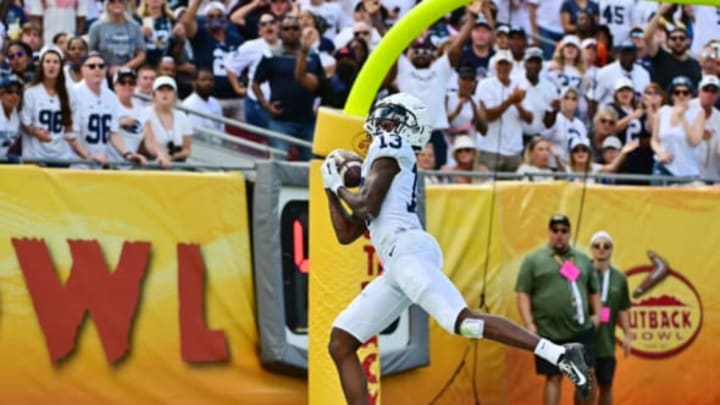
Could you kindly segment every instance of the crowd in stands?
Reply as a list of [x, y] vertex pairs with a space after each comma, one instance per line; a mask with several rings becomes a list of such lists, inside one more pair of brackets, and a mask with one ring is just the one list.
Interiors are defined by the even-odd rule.
[[[0, 5], [0, 146], [0, 154], [11, 159], [91, 159], [103, 163], [129, 160], [138, 165], [153, 160], [166, 167], [191, 155], [193, 127], [234, 132], [219, 122], [172, 109], [176, 102], [203, 113], [227, 117], [311, 142], [318, 106], [343, 107], [359, 71], [387, 31], [421, 0], [7, 0]], [[401, 90], [417, 96], [429, 104], [433, 123], [432, 148], [422, 151], [420, 162], [426, 168], [467, 171], [523, 173], [535, 181], [553, 178], [555, 173], [610, 173], [655, 174], [687, 178], [720, 179], [720, 93], [720, 8], [635, 0], [480, 0], [446, 14], [414, 40], [396, 62], [378, 92], [378, 98]], [[270, 137], [271, 146], [289, 152], [292, 159], [308, 160], [311, 151]], [[437, 182], [479, 182], [481, 178], [455, 176], [431, 179]]]

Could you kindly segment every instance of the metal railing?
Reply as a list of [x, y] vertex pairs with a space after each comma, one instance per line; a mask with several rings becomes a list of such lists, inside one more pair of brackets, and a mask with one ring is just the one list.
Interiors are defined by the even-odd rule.
[[200, 164], [181, 162], [173, 162], [169, 168], [163, 168], [157, 163], [153, 162], [143, 165], [127, 161], [117, 162], [110, 162], [103, 164], [93, 160], [77, 159], [34, 159], [12, 158], [1, 158], [0, 164], [26, 164], [37, 165], [50, 168], [64, 168], [73, 169], [73, 166], [92, 169], [117, 169], [158, 170], [191, 171], [251, 171], [255, 170], [255, 164], [235, 165]]

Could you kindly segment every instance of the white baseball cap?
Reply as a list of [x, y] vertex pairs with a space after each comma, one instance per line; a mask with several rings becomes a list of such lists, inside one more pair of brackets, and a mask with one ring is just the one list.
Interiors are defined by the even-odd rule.
[[217, 10], [222, 11], [223, 15], [227, 14], [227, 11], [225, 6], [222, 2], [218, 1], [213, 1], [209, 3], [208, 3], [203, 10], [203, 15], [207, 15], [209, 13], [213, 10]]
[[561, 48], [569, 44], [574, 45], [576, 48], [580, 49], [581, 47], [579, 38], [575, 35], [567, 35], [562, 38], [561, 44]]
[[699, 84], [699, 88], [701, 89], [707, 86], [713, 86], [719, 89], [720, 89], [720, 79], [715, 75], [704, 75], [701, 80]]
[[590, 148], [590, 142], [588, 138], [586, 137], [573, 137], [571, 141], [569, 150], [570, 148], [571, 152], [574, 149], [579, 146], [584, 146], [588, 148]]
[[607, 231], [601, 230], [596, 232], [591, 236], [590, 243], [591, 244], [595, 243], [598, 239], [602, 238], [607, 240], [611, 244], [613, 244], [613, 241], [610, 235]]
[[510, 63], [512, 64], [514, 63], [514, 59], [512, 53], [508, 50], [500, 50], [496, 52], [496, 53], [492, 58], [492, 64], [496, 64], [501, 61], [505, 61]]
[[170, 87], [175, 91], [177, 90], [177, 86], [175, 80], [172, 78], [168, 76], [159, 76], [154, 80], [153, 85], [153, 89], [154, 91], [164, 86], [166, 86]]
[[615, 82], [614, 87], [614, 92], [616, 92], [624, 88], [629, 88], [633, 90], [634, 90], [633, 82], [628, 78], [623, 76], [623, 77], [618, 78]]
[[585, 38], [581, 43], [581, 48], [584, 49], [590, 46], [597, 46], [597, 42], [596, 39], [592, 38]]
[[609, 136], [604, 139], [604, 140], [601, 146], [603, 150], [608, 148], [613, 149], [622, 149], [622, 143], [618, 137], [614, 136]]
[[457, 135], [453, 143], [453, 151], [464, 149], [471, 149], [475, 150], [476, 146], [475, 141], [468, 135], [461, 134], [463, 135]]

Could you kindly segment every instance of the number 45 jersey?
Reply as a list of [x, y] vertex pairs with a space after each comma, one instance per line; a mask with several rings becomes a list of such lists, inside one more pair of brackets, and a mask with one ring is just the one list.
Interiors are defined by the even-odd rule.
[[378, 216], [367, 223], [368, 228], [372, 242], [382, 259], [387, 258], [388, 251], [392, 246], [397, 235], [404, 231], [414, 229], [423, 229], [416, 212], [416, 197], [417, 175], [416, 155], [409, 143], [397, 135], [386, 135], [374, 136], [367, 155], [362, 166], [362, 176], [363, 182], [367, 177], [374, 161], [381, 158], [391, 158], [396, 160], [401, 170], [396, 174], [384, 199]]
[[74, 124], [78, 129], [78, 134], [91, 154], [108, 154], [109, 150], [112, 146], [108, 145], [111, 133], [118, 131], [119, 127], [118, 121], [119, 111], [119, 103], [115, 94], [104, 85], [100, 85], [100, 94], [99, 96], [94, 93], [86, 86], [84, 81], [75, 86], [75, 92], [77, 100], [78, 122]]

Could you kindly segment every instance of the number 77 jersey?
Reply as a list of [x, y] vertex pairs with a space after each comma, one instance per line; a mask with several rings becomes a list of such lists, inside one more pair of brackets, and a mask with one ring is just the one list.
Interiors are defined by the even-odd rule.
[[371, 221], [367, 225], [374, 246], [382, 259], [387, 254], [398, 232], [404, 230], [421, 229], [422, 227], [416, 212], [417, 165], [415, 152], [406, 140], [397, 135], [391, 134], [374, 136], [367, 155], [363, 163], [361, 172], [363, 181], [367, 176], [374, 161], [381, 158], [391, 158], [397, 161], [400, 171], [395, 176], [384, 198], [378, 216]]

